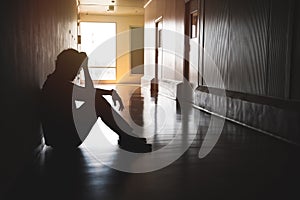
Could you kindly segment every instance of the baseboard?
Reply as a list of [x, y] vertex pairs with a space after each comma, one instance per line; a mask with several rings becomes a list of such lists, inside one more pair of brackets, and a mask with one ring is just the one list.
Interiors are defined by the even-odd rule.
[[219, 115], [216, 108], [221, 107], [226, 107], [226, 114], [222, 117], [228, 120], [252, 129], [289, 143], [300, 145], [300, 127], [299, 120], [300, 122], [299, 102], [297, 101], [286, 100], [269, 97], [255, 95], [229, 91], [225, 91], [226, 97], [216, 88], [206, 88], [202, 86], [194, 90], [195, 96], [195, 106], [202, 109], [202, 110], [210, 112], [215, 115]]
[[274, 138], [290, 144], [295, 145], [300, 147], [300, 143], [294, 142], [290, 140], [284, 138], [276, 135], [267, 131], [266, 131], [253, 127], [246, 124], [224, 116], [218, 114], [205, 109], [194, 104], [193, 103], [193, 107], [196, 109], [200, 110], [204, 112], [226, 120], [236, 124], [255, 131], [270, 136]]

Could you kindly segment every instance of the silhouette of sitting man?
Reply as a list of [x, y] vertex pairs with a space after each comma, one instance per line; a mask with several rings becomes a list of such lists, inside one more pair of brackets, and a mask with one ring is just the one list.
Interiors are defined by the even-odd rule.
[[[95, 123], [98, 116], [110, 128], [119, 135], [119, 139], [118, 143], [121, 148], [134, 152], [151, 152], [151, 145], [146, 143], [146, 139], [136, 137], [132, 134], [133, 130], [127, 123], [111, 106], [102, 95], [111, 95], [115, 106], [118, 101], [121, 112], [124, 108], [123, 103], [118, 93], [114, 90], [95, 89], [88, 70], [87, 61], [88, 59], [86, 53], [80, 52], [73, 49], [68, 49], [61, 52], [57, 58], [55, 71], [47, 77], [42, 89], [42, 123], [45, 141], [46, 145], [61, 149], [73, 149], [81, 145], [84, 140]], [[75, 84], [74, 81], [82, 67], [85, 77], [85, 88]], [[79, 133], [74, 121], [74, 112], [80, 117], [83, 129]], [[84, 103], [80, 108], [76, 108], [75, 99], [84, 101]], [[96, 112], [96, 116], [91, 118], [90, 114]], [[82, 115], [78, 115], [81, 111]]]

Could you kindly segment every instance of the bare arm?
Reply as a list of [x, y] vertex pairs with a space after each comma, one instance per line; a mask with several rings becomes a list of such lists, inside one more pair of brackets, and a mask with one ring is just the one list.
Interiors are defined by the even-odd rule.
[[[85, 88], [94, 88], [93, 82], [91, 78], [91, 76], [88, 69], [87, 65], [86, 64], [83, 68], [85, 76]], [[113, 91], [113, 90], [98, 89], [97, 87], [96, 91], [97, 95], [112, 95]]]
[[89, 98], [93, 100], [96, 95], [96, 99], [99, 96], [107, 95], [111, 95], [113, 101], [115, 107], [117, 102], [119, 102], [120, 107], [119, 108], [120, 111], [124, 110], [124, 106], [122, 100], [116, 91], [114, 90], [96, 89], [94, 87], [93, 82], [90, 75], [87, 65], [86, 64], [83, 68], [85, 76], [85, 87], [82, 87], [75, 85], [74, 88], [76, 92], [76, 99], [79, 100], [85, 101]]
[[110, 90], [98, 89], [82, 87], [77, 85], [73, 85], [73, 98], [74, 96], [75, 100], [82, 101], [86, 101], [90, 100], [94, 101], [95, 98], [99, 98], [99, 96], [107, 95], [111, 95], [115, 107], [117, 104], [115, 103], [119, 102], [119, 110], [122, 111], [124, 110], [124, 105], [121, 98], [115, 90]]
[[99, 95], [103, 96], [101, 95], [111, 95], [112, 97], [112, 99], [115, 107], [117, 104], [118, 101], [119, 103], [119, 110], [122, 111], [124, 110], [124, 105], [122, 100], [118, 93], [114, 89], [110, 90], [96, 89], [96, 93], [97, 97]]
[[83, 67], [84, 74], [85, 78], [85, 88], [94, 88], [93, 82], [91, 78], [91, 76], [89, 72], [87, 62]]
[[84, 87], [74, 84], [73, 85], [73, 93], [76, 100], [83, 101], [87, 100], [89, 98], [93, 98], [96, 96], [94, 95], [101, 96], [106, 95], [110, 95], [112, 96], [114, 92], [114, 90], [97, 89], [93, 87]]

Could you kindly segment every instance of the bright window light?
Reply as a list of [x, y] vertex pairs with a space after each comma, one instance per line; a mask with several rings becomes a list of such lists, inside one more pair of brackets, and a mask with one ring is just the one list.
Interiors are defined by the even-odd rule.
[[116, 80], [116, 23], [110, 23], [88, 22], [80, 22], [81, 42], [81, 51], [86, 52], [89, 57], [89, 67], [91, 75], [93, 80]]

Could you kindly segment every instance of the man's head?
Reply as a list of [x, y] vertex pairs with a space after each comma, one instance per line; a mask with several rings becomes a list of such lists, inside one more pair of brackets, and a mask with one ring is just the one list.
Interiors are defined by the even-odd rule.
[[87, 57], [86, 53], [82, 52], [80, 54], [77, 50], [73, 49], [66, 49], [68, 50], [64, 50], [57, 56], [55, 73], [61, 78], [72, 81], [75, 78], [79, 71], [81, 67], [87, 65]]

